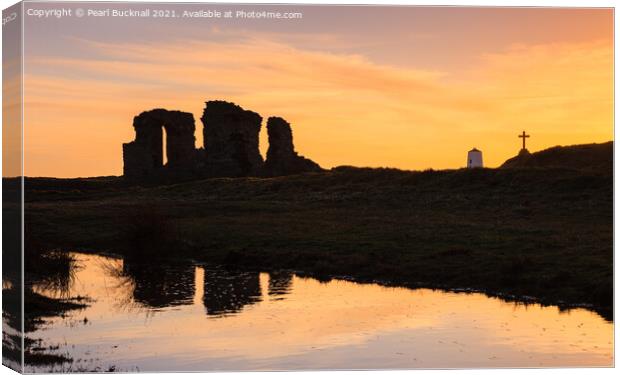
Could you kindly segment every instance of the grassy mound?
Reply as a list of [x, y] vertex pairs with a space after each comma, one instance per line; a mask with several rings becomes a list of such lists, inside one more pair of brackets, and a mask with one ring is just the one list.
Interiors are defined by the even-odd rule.
[[500, 168], [530, 168], [534, 167], [541, 168], [563, 168], [604, 172], [613, 170], [613, 141], [600, 144], [587, 144], [568, 146], [558, 146], [554, 147], [530, 154], [529, 152], [522, 152], [517, 156], [506, 161]]

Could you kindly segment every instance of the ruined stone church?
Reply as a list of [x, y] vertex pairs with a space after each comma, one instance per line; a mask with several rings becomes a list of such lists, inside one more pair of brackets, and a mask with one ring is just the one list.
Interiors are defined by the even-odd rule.
[[[259, 151], [259, 136], [263, 118], [257, 113], [244, 109], [233, 103], [222, 101], [208, 101], [202, 114], [204, 148], [195, 148], [195, 120], [191, 113], [158, 109], [143, 112], [134, 118], [135, 141], [123, 144], [124, 177], [135, 180], [180, 179], [215, 177], [234, 177], [251, 176], [264, 177], [288, 175], [322, 170], [318, 164], [297, 154], [294, 147], [291, 126], [287, 121], [278, 117], [270, 117], [267, 122], [267, 127], [269, 146], [265, 161]], [[164, 130], [166, 137], [166, 149], [167, 163], [164, 165], [163, 134]]]

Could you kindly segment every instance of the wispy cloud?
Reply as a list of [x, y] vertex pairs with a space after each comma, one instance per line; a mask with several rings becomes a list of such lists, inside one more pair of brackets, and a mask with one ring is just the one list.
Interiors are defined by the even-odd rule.
[[[422, 168], [460, 167], [465, 150], [474, 145], [484, 149], [487, 163], [496, 165], [514, 152], [515, 131], [525, 127], [535, 133], [539, 148], [556, 144], [606, 140], [612, 137], [612, 47], [606, 42], [521, 45], [481, 56], [479, 65], [454, 71], [437, 71], [405, 67], [377, 63], [360, 54], [327, 52], [300, 48], [266, 34], [242, 36], [237, 32], [233, 38], [224, 38], [220, 41], [193, 41], [157, 43], [106, 43], [81, 40], [72, 41], [85, 53], [77, 57], [30, 56], [28, 60], [27, 83], [28, 126], [31, 130], [33, 150], [43, 155], [50, 149], [50, 140], [58, 139], [59, 145], [73, 142], [74, 146], [64, 149], [66, 159], [82, 160], [79, 153], [93, 151], [93, 145], [81, 146], [84, 139], [97, 138], [97, 152], [103, 155], [96, 164], [77, 162], [71, 172], [56, 170], [48, 163], [31, 163], [29, 173], [39, 175], [76, 175], [78, 170], [91, 170], [93, 174], [121, 173], [120, 143], [132, 139], [131, 117], [140, 111], [156, 107], [175, 108], [192, 112], [199, 118], [204, 100], [217, 98], [234, 101], [265, 116], [280, 115], [293, 122], [296, 143], [300, 151], [328, 167], [341, 164]], [[318, 35], [324, 44], [332, 41], [329, 35]]]

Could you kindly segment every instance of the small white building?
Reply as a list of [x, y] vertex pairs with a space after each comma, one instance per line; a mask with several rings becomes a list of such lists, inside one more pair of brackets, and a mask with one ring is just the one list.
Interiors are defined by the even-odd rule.
[[475, 148], [474, 148], [468, 152], [467, 161], [467, 168], [482, 168], [483, 166], [482, 152], [479, 150]]

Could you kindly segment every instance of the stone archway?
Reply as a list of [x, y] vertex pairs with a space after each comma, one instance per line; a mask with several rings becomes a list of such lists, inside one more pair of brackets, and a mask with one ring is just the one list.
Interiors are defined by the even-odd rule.
[[155, 109], [150, 111], [143, 112], [134, 118], [133, 124], [136, 134], [135, 141], [123, 144], [124, 176], [141, 178], [154, 175], [164, 167], [163, 160], [163, 142], [162, 129], [165, 130], [167, 139], [166, 146], [167, 163], [166, 167], [172, 170], [180, 170], [192, 168], [196, 152], [195, 145], [195, 122], [192, 113], [177, 111], [170, 111], [163, 109]]

